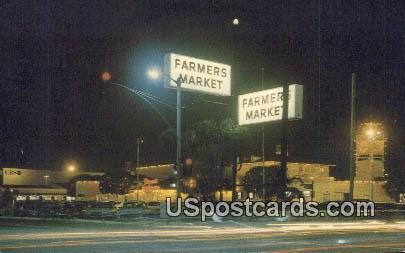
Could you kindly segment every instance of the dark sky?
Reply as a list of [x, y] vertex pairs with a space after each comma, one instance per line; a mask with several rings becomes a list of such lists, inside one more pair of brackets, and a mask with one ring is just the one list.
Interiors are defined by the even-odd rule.
[[[183, 125], [185, 129], [198, 120], [228, 117], [236, 118], [236, 95], [261, 89], [260, 68], [264, 68], [265, 88], [277, 87], [286, 82], [304, 84], [304, 119], [290, 124], [291, 160], [337, 164], [338, 176], [347, 175], [350, 73], [354, 71], [358, 73], [358, 122], [372, 119], [384, 122], [394, 155], [403, 156], [405, 105], [404, 71], [405, 1], [399, 1], [47, 1], [2, 1], [0, 11], [0, 53], [2, 65], [0, 69], [1, 101], [1, 119], [0, 166], [21, 166], [39, 168], [60, 169], [64, 162], [74, 159], [83, 170], [103, 170], [122, 165], [123, 161], [135, 161], [136, 137], [142, 135], [145, 140], [142, 153], [143, 162], [166, 162], [175, 160], [174, 147], [162, 146], [162, 137], [167, 127], [151, 106], [137, 96], [100, 80], [101, 71], [109, 71], [114, 81], [175, 103], [174, 91], [162, 87], [162, 82], [152, 82], [146, 79], [145, 72], [149, 66], [161, 66], [163, 54], [173, 52], [225, 63], [232, 65], [232, 96], [227, 98], [188, 93], [184, 94], [185, 105]], [[279, 143], [280, 124], [266, 124], [266, 156], [274, 159], [274, 146]], [[158, 104], [156, 106], [171, 124], [175, 124], [175, 110]], [[252, 131], [257, 133], [249, 142], [256, 146], [255, 151], [260, 154], [260, 126], [251, 126]], [[221, 101], [229, 106], [209, 103], [203, 100]], [[231, 25], [234, 17], [240, 19], [240, 26]]]

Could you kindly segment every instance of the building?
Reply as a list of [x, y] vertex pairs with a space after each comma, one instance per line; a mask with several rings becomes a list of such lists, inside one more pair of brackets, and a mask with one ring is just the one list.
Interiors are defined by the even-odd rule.
[[127, 168], [133, 176], [138, 175], [140, 180], [140, 184], [134, 184], [131, 190], [126, 194], [102, 194], [100, 191], [100, 181], [82, 180], [76, 182], [76, 199], [80, 201], [115, 201], [119, 202], [126, 201], [141, 200], [146, 202], [163, 201], [168, 197], [176, 198], [176, 190], [169, 182], [169, 185], [166, 181], [175, 182], [176, 175], [176, 171], [173, 164], [162, 164], [158, 165], [144, 166], [137, 168], [130, 166]]
[[354, 199], [369, 199], [376, 202], [394, 202], [388, 195], [385, 190], [386, 179], [385, 178], [385, 168], [384, 164], [385, 160], [385, 147], [386, 141], [384, 129], [382, 123], [368, 122], [360, 125], [356, 135], [356, 152], [355, 157], [356, 161], [355, 166], [356, 164], [354, 183]]
[[[395, 202], [387, 193], [385, 189], [386, 181], [384, 177], [385, 173], [384, 161], [385, 155], [385, 147], [386, 139], [382, 123], [368, 122], [360, 125], [356, 133], [355, 146], [355, 171], [353, 197], [355, 199], [365, 199], [377, 202]], [[318, 199], [325, 201], [334, 200], [347, 200], [347, 194], [350, 190], [350, 181], [346, 180], [344, 181], [334, 181], [329, 183], [321, 182], [316, 182], [314, 186], [314, 193], [320, 195]]]
[[[356, 165], [354, 181], [353, 199], [367, 199], [375, 202], [386, 203], [395, 202], [387, 193], [385, 189], [386, 182], [385, 177], [385, 169], [384, 164], [386, 139], [383, 127], [381, 123], [368, 122], [360, 125], [356, 135], [356, 152], [355, 157]], [[336, 167], [333, 165], [319, 164], [287, 163], [287, 177], [292, 178], [296, 177], [301, 179], [303, 182], [295, 182], [293, 186], [300, 190], [303, 194], [306, 200], [311, 200], [319, 202], [334, 201], [341, 201], [349, 199], [350, 185], [350, 180], [337, 180], [329, 174], [330, 170]], [[259, 167], [264, 166], [262, 162], [242, 164], [237, 176], [237, 184], [241, 185], [243, 176], [250, 170], [255, 167]], [[242, 186], [237, 187], [238, 197], [244, 198], [248, 197], [252, 197], [252, 194], [245, 191]], [[272, 161], [265, 161], [265, 167], [269, 169], [277, 169], [280, 162]]]
[[[356, 143], [354, 189], [353, 195], [354, 199], [367, 199], [376, 202], [394, 202], [387, 193], [385, 189], [386, 184], [384, 163], [386, 138], [382, 124], [369, 122], [360, 125], [356, 137]], [[162, 201], [169, 197], [175, 198], [176, 194], [175, 185], [177, 173], [173, 164], [146, 166], [130, 170], [133, 175], [139, 175], [142, 183], [135, 185], [128, 194], [122, 195], [101, 194], [99, 190], [99, 181], [83, 180], [76, 182], [76, 196], [78, 200], [95, 200], [99, 201], [110, 200], [120, 201], [129, 200]], [[0, 172], [1, 185], [0, 190], [7, 187], [14, 191], [16, 196], [21, 199], [36, 199], [40, 198], [47, 199], [62, 200], [66, 198], [67, 191], [63, 186], [70, 182], [73, 178], [82, 174], [95, 175], [102, 175], [102, 173], [80, 173], [73, 171], [60, 171], [36, 170], [13, 168], [2, 168]], [[292, 179], [289, 186], [294, 187], [300, 191], [305, 199], [320, 202], [349, 200], [350, 180], [338, 180], [330, 176], [330, 172], [336, 166], [327, 164], [291, 163], [287, 164], [287, 177]], [[279, 166], [279, 161], [256, 161], [258, 162], [241, 163], [238, 167], [236, 178], [236, 190], [238, 199], [244, 199], [248, 198], [257, 199], [260, 197], [244, 189], [243, 180], [247, 173], [255, 168], [260, 168], [264, 165], [265, 169], [277, 170]], [[232, 191], [228, 190], [215, 193], [216, 198], [230, 200]], [[228, 167], [223, 175], [232, 183], [232, 170]], [[190, 178], [194, 188], [199, 184], [195, 179]]]
[[163, 180], [171, 178], [176, 178], [177, 171], [175, 169], [175, 165], [173, 164], [161, 164], [163, 165], [158, 165], [144, 166], [137, 168], [135, 168], [132, 170], [134, 174], [139, 174], [140, 176], [145, 177], [156, 179]]
[[[289, 186], [295, 187], [302, 192], [306, 200], [313, 200], [315, 195], [314, 188], [314, 184], [321, 182], [325, 182], [327, 183], [332, 182], [336, 179], [330, 176], [330, 170], [335, 167], [334, 165], [320, 164], [298, 163], [287, 163], [287, 178], [293, 179], [294, 178], [298, 180], [292, 180]], [[238, 167], [236, 182], [237, 186], [236, 191], [238, 195], [238, 199], [243, 199], [248, 198], [259, 199], [259, 197], [254, 195], [253, 193], [247, 192], [243, 185], [243, 181], [246, 174], [250, 171], [255, 168], [263, 168], [263, 162], [252, 162], [250, 163], [242, 163], [239, 169]], [[278, 170], [280, 163], [277, 161], [265, 161], [264, 164], [265, 169], [269, 169]]]
[[356, 152], [355, 156], [356, 160], [356, 167], [355, 176], [356, 180], [364, 181], [368, 181], [375, 180], [379, 178], [383, 178], [385, 174], [384, 165], [385, 151], [385, 141], [386, 141], [382, 124], [378, 123], [369, 122], [367, 123], [361, 124], [359, 129], [356, 135]]
[[75, 186], [76, 190], [76, 200], [81, 201], [93, 201], [97, 200], [97, 196], [102, 193], [100, 193], [100, 181], [99, 181], [79, 180], [81, 181], [77, 181]]
[[68, 190], [67, 192], [66, 186], [73, 178], [84, 174], [93, 176], [98, 175], [102, 175], [102, 173], [94, 173], [71, 171], [62, 171], [40, 170], [17, 168], [0, 168], [0, 192], [7, 188], [11, 190], [17, 200], [24, 200], [28, 199], [33, 200], [37, 200], [41, 199], [46, 200], [52, 200], [61, 201], [66, 199]]
[[[313, 200], [318, 202], [335, 201], [340, 201], [349, 200], [350, 182], [349, 180], [335, 180], [334, 178], [330, 182], [322, 181], [315, 181], [313, 185]], [[387, 193], [385, 189], [386, 181], [375, 181], [373, 182], [369, 181], [355, 180], [354, 183], [353, 199], [358, 200], [370, 200], [379, 203], [391, 203], [395, 202]], [[371, 189], [373, 189], [374, 194], [370, 196], [371, 192]]]

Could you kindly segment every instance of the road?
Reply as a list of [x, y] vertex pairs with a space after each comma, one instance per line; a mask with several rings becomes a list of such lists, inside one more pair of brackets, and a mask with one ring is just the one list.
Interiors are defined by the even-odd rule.
[[405, 221], [381, 221], [373, 220], [351, 221], [341, 221], [279, 222], [264, 220], [232, 220], [228, 219], [221, 222], [210, 221], [203, 223], [193, 220], [167, 220], [146, 218], [135, 221], [114, 221], [19, 219], [0, 219], [0, 252], [137, 252], [175, 252], [179, 251], [210, 252], [214, 251], [225, 252], [400, 252], [405, 250]]

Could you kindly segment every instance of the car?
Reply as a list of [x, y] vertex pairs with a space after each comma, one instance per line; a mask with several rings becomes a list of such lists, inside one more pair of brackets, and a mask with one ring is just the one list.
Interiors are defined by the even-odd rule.
[[62, 203], [54, 202], [42, 202], [39, 206], [39, 216], [52, 217], [60, 216], [64, 216], [64, 207]]
[[86, 217], [112, 217], [115, 213], [116, 210], [115, 205], [117, 203], [110, 201], [106, 201], [108, 202], [90, 202], [86, 208], [82, 210], [81, 214]]
[[144, 214], [151, 215], [159, 214], [160, 212], [160, 202], [148, 202], [145, 207]]
[[20, 202], [16, 202], [14, 209], [14, 215], [17, 216], [39, 216], [40, 212], [39, 213], [40, 207], [40, 203], [37, 201], [18, 201]]
[[129, 202], [123, 202], [115, 206], [116, 208], [115, 216], [119, 218], [119, 217], [128, 216], [140, 216], [144, 214], [145, 203], [141, 201], [133, 201]]
[[64, 211], [67, 217], [75, 217], [80, 216], [80, 215], [83, 211], [88, 206], [88, 202], [82, 201], [74, 201], [70, 202], [66, 202], [64, 206]]

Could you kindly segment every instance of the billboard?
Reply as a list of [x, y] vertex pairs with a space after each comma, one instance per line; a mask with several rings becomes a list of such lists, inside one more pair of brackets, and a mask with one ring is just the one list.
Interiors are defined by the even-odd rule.
[[26, 169], [14, 168], [3, 168], [3, 180], [2, 184], [5, 185], [45, 185], [47, 180], [46, 181], [45, 176], [51, 176], [51, 174], [43, 171], [37, 170]]
[[2, 168], [0, 171], [2, 171], [2, 181], [0, 184], [7, 185], [22, 186], [20, 185], [31, 186], [37, 186], [53, 184], [57, 184], [68, 183], [72, 178], [81, 174], [96, 175], [102, 175], [102, 173], [84, 172], [55, 171], [47, 170], [39, 170], [16, 168]]
[[[282, 94], [283, 96], [283, 87], [278, 87], [276, 88], [240, 95], [238, 98], [238, 119], [239, 125], [244, 125], [258, 123], [281, 120], [282, 119], [283, 105]], [[303, 103], [303, 85], [291, 84], [289, 88], [288, 119], [302, 119]]]
[[[231, 66], [224, 64], [205, 60], [186, 56], [172, 53], [171, 53], [165, 55], [164, 72], [169, 75], [172, 79], [177, 80], [180, 78], [181, 82], [181, 88], [185, 90], [194, 91], [224, 96], [231, 96]], [[176, 83], [167, 78], [165, 82], [165, 87], [176, 88]]]

